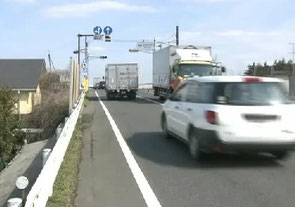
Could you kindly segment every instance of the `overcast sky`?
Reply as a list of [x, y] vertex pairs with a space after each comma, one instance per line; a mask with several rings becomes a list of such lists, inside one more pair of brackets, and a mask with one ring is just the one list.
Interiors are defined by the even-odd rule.
[[[168, 41], [174, 39], [176, 25], [180, 26], [180, 44], [188, 44], [212, 46], [214, 55], [227, 67], [229, 74], [238, 74], [247, 69], [247, 65], [255, 61], [272, 63], [276, 59], [284, 58], [290, 59], [291, 46], [287, 43], [295, 42], [295, 0], [161, 0], [143, 0], [139, 1], [131, 0], [97, 1], [91, 0], [0, 0], [0, 58], [46, 58], [49, 50], [56, 68], [67, 68], [71, 56], [77, 58], [72, 52], [77, 49], [77, 33], [92, 33], [93, 27], [98, 26], [109, 26], [113, 27], [112, 40], [151, 40], [155, 37], [157, 41]], [[103, 75], [105, 64], [111, 62], [138, 62], [141, 67], [140, 82], [152, 82], [152, 55], [144, 53], [129, 53], [127, 49], [135, 47], [136, 42], [107, 42], [90, 40], [91, 55], [108, 55], [108, 60], [91, 60], [90, 65], [90, 78]]]

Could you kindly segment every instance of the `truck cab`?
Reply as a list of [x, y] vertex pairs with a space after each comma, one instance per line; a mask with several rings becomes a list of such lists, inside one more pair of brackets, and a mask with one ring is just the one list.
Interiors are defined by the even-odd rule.
[[153, 53], [153, 81], [154, 95], [162, 97], [170, 94], [176, 90], [180, 83], [190, 77], [197, 76], [202, 76], [221, 75], [226, 70], [219, 64], [215, 63], [212, 57], [211, 47], [197, 46], [187, 45], [189, 46], [169, 46]]

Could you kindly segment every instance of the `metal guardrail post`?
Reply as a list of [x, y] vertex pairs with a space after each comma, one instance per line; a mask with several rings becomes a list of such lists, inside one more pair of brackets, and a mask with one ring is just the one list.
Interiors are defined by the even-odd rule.
[[20, 198], [10, 198], [7, 202], [7, 207], [22, 207], [22, 199]]

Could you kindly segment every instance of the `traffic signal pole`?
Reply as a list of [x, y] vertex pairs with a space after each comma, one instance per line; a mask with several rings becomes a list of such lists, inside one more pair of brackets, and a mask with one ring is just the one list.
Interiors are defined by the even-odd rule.
[[85, 43], [86, 41], [86, 37], [93, 37], [96, 35], [92, 34], [79, 34], [77, 35], [78, 37], [78, 51], [77, 49], [78, 57], [78, 63], [80, 68], [81, 66], [81, 60], [80, 62], [81, 54], [80, 56], [81, 51], [81, 47], [80, 42], [81, 42], [80, 38], [83, 37], [85, 37]]
[[[85, 81], [89, 84], [89, 60], [90, 58], [88, 50], [88, 46], [87, 37], [92, 37], [95, 39], [101, 39], [102, 36], [106, 37], [105, 38], [105, 42], [111, 42], [111, 37], [110, 35], [112, 31], [112, 28], [108, 26], [104, 29], [105, 35], [101, 35], [100, 34], [101, 30], [98, 35], [95, 31], [94, 33], [96, 34], [80, 34], [80, 33], [77, 35], [78, 39], [78, 50], [73, 52], [75, 53], [73, 54], [78, 54], [78, 62], [80, 75], [81, 77], [81, 71], [80, 71], [82, 67], [81, 66], [81, 37], [84, 37], [85, 39], [84, 60], [83, 65], [85, 62], [87, 69], [87, 74], [82, 73], [84, 76], [84, 84], [86, 84]], [[102, 59], [106, 59], [108, 57], [106, 56], [101, 56], [98, 58]], [[86, 88], [88, 88], [87, 86]]]

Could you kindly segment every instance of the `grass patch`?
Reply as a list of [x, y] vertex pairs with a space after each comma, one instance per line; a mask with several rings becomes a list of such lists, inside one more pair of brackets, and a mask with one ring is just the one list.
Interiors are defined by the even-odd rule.
[[55, 181], [53, 191], [53, 195], [49, 199], [47, 203], [47, 207], [65, 207], [74, 206], [74, 199], [76, 195], [76, 192], [78, 184], [78, 180], [79, 166], [81, 155], [81, 150], [82, 142], [81, 138], [82, 134], [82, 125], [79, 119], [74, 132], [63, 161], [60, 168], [59, 172]]
[[83, 103], [84, 107], [88, 107], [87, 106], [89, 103], [89, 91], [87, 91], [85, 95], [84, 102]]

